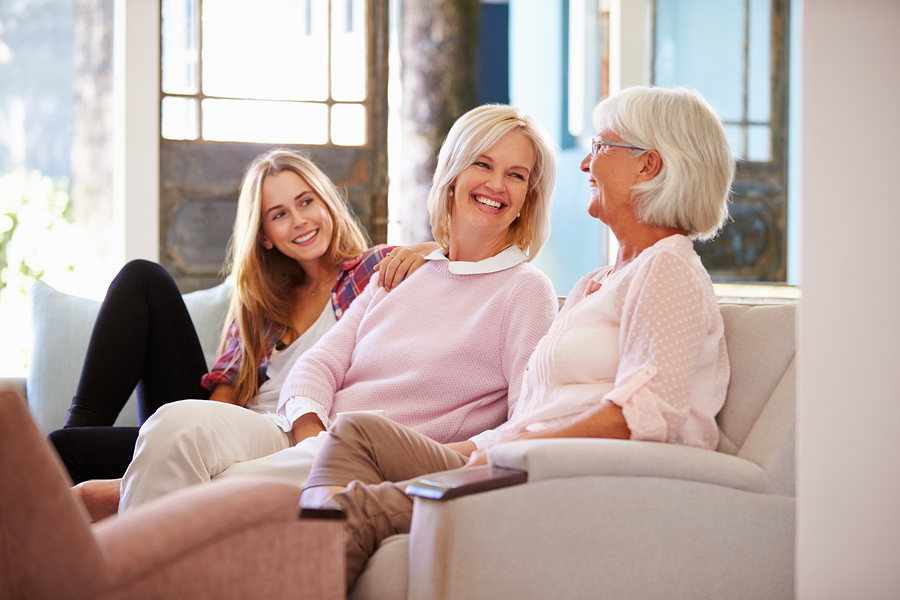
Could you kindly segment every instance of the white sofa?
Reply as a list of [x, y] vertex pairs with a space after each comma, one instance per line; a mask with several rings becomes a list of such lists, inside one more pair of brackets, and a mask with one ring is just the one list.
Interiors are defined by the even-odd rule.
[[[46, 433], [62, 427], [78, 382], [93, 325], [100, 307], [100, 302], [63, 293], [41, 282], [36, 282], [28, 292], [32, 309], [31, 314], [33, 341], [27, 378], [5, 378], [2, 383], [14, 385], [25, 392], [29, 408], [40, 429]], [[230, 279], [210, 289], [184, 294], [184, 300], [200, 339], [207, 362], [210, 367], [215, 359], [232, 285]], [[137, 425], [137, 411], [133, 396], [116, 421], [117, 425]]]
[[[528, 483], [443, 501], [417, 498], [411, 534], [391, 537], [382, 544], [348, 596], [353, 599], [604, 598], [778, 599], [794, 597], [795, 441], [794, 305], [722, 305], [732, 376], [724, 408], [718, 416], [721, 438], [717, 452], [661, 444], [604, 440], [560, 440], [500, 445], [489, 453], [493, 465], [527, 471]], [[73, 392], [98, 303], [67, 296], [39, 283], [32, 291], [35, 322], [35, 349], [27, 383], [29, 407], [45, 432], [61, 426]], [[213, 359], [228, 295], [227, 284], [184, 296], [209, 360]], [[133, 411], [119, 422], [134, 420]]]
[[527, 471], [527, 483], [444, 501], [416, 498], [411, 534], [385, 539], [350, 593], [352, 599], [515, 599], [586, 598], [618, 600], [655, 598], [716, 599], [786, 599], [794, 596], [795, 434], [794, 306], [722, 305], [732, 376], [725, 405], [717, 419], [722, 436], [716, 452], [664, 444], [606, 440], [549, 440], [498, 445], [489, 452], [492, 465]]

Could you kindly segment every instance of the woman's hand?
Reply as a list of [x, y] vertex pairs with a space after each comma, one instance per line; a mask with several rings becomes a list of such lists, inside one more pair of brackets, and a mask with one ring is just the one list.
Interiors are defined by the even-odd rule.
[[388, 291], [394, 288], [425, 263], [424, 257], [440, 246], [435, 242], [427, 242], [419, 244], [394, 248], [375, 268], [379, 273], [378, 281], [380, 285]]
[[467, 440], [465, 441], [449, 443], [445, 444], [446, 447], [457, 452], [466, 456], [470, 456], [477, 449], [474, 442]]
[[471, 453], [469, 460], [463, 468], [467, 468], [472, 467], [486, 465], [488, 464], [488, 456], [487, 449], [478, 449]]

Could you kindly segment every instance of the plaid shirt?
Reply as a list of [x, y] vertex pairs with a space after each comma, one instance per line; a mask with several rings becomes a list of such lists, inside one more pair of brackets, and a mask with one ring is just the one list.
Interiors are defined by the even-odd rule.
[[[358, 256], [341, 262], [341, 270], [331, 295], [332, 305], [336, 318], [340, 319], [355, 297], [363, 291], [374, 273], [374, 267], [379, 264], [386, 254], [396, 247], [381, 244], [367, 250]], [[210, 372], [202, 378], [201, 382], [204, 388], [211, 390], [218, 384], [236, 385], [239, 367], [244, 356], [237, 325], [233, 323], [228, 333], [225, 345], [225, 350], [217, 359]], [[283, 328], [266, 328], [266, 355], [259, 365], [259, 386], [266, 380], [266, 369], [277, 342], [283, 333]]]

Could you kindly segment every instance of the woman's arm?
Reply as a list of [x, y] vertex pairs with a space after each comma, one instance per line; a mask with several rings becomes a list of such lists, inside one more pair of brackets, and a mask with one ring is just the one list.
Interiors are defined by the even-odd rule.
[[398, 285], [425, 263], [425, 257], [441, 247], [435, 242], [425, 242], [404, 247], [396, 246], [375, 268], [379, 273], [378, 279], [379, 285], [389, 291]]
[[[212, 389], [213, 393], [222, 386], [229, 386], [233, 392], [237, 382], [240, 366], [243, 360], [244, 352], [240, 337], [238, 325], [233, 322], [229, 326], [227, 334], [219, 354], [209, 373], [203, 376], [201, 383], [205, 389]], [[272, 332], [266, 331], [267, 335], [270, 339], [267, 343], [267, 357], [271, 354], [277, 336], [268, 335]]]
[[444, 445], [451, 450], [458, 452], [466, 456], [471, 456], [477, 449], [475, 443], [469, 440], [448, 443]]
[[[593, 438], [630, 439], [631, 433], [620, 406], [609, 403], [601, 403], [585, 411], [575, 420], [562, 425], [535, 431], [525, 431], [505, 438], [497, 443], [506, 443], [511, 441], [537, 439], [558, 438]], [[487, 449], [474, 451], [471, 455], [467, 467], [487, 464]]]
[[235, 388], [232, 386], [224, 383], [216, 386], [209, 398], [209, 400], [231, 404], [235, 404]]
[[[311, 348], [302, 354], [292, 367], [280, 391], [277, 413], [294, 422], [304, 414], [310, 414], [309, 403], [313, 403], [320, 407], [322, 416], [330, 415], [334, 394], [341, 388], [345, 376], [350, 366], [353, 353], [356, 346], [359, 327], [377, 288], [377, 282], [371, 281], [366, 288], [351, 304], [339, 321]], [[327, 427], [329, 423], [321, 423]]]
[[620, 406], [632, 430], [632, 439], [663, 442], [675, 442], [697, 401], [693, 391], [699, 368], [708, 359], [700, 359], [705, 343], [710, 337], [711, 312], [718, 310], [710, 285], [704, 286], [696, 271], [683, 256], [667, 251], [661, 251], [654, 254], [637, 272], [625, 293], [621, 317], [619, 337], [619, 359], [614, 388], [603, 398]]
[[325, 428], [321, 421], [315, 413], [308, 413], [301, 416], [294, 421], [292, 425], [292, 433], [295, 444], [306, 438], [317, 436], [321, 432], [325, 430]]

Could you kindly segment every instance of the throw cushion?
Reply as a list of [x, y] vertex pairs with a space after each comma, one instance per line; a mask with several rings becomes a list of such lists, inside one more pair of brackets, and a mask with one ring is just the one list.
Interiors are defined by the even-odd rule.
[[[28, 405], [38, 425], [45, 433], [62, 427], [77, 385], [93, 326], [100, 307], [100, 302], [63, 293], [41, 282], [36, 282], [29, 291], [32, 310], [33, 343], [27, 380]], [[183, 298], [196, 328], [208, 365], [214, 362], [232, 287], [230, 279], [215, 287], [185, 294]], [[133, 395], [119, 416], [116, 426], [138, 425], [135, 399]]]

